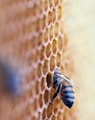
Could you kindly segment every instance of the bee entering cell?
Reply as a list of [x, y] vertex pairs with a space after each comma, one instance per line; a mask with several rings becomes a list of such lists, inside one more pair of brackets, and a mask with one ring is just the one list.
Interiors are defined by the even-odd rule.
[[73, 84], [74, 82], [66, 76], [57, 68], [54, 70], [53, 79], [53, 83], [52, 84], [54, 89], [55, 87], [56, 91], [52, 97], [53, 101], [57, 96], [59, 93], [60, 95], [60, 97], [64, 104], [69, 108], [71, 108], [73, 105], [75, 101], [75, 96], [73, 88]]

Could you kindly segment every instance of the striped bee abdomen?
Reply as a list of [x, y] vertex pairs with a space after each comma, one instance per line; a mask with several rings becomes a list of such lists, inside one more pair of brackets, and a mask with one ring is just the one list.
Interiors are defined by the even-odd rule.
[[66, 106], [70, 108], [73, 106], [75, 99], [74, 90], [73, 92], [73, 87], [69, 85], [65, 85], [67, 86], [62, 86], [62, 88], [60, 92], [62, 101], [63, 101]]

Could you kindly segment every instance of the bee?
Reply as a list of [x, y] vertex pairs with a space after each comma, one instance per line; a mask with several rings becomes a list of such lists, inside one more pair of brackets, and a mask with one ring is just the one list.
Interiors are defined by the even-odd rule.
[[56, 68], [53, 75], [53, 86], [56, 90], [56, 91], [53, 96], [52, 99], [54, 100], [57, 96], [59, 93], [61, 97], [61, 99], [65, 105], [69, 108], [71, 108], [73, 105], [75, 101], [75, 94], [73, 89], [74, 83], [73, 81], [68, 78], [68, 77], [61, 73], [61, 71], [57, 68]]
[[10, 69], [11, 70], [7, 71], [6, 75], [7, 79], [6, 77], [6, 84], [5, 82], [6, 89], [10, 94], [14, 96], [19, 96], [17, 95], [21, 94], [22, 90], [22, 81], [20, 76], [18, 72], [14, 70]]
[[18, 70], [16, 70], [13, 66], [8, 63], [3, 61], [4, 62], [0, 61], [0, 92], [5, 93], [7, 93], [11, 95], [16, 96], [20, 94], [22, 90], [22, 82], [21, 75], [20, 75]]

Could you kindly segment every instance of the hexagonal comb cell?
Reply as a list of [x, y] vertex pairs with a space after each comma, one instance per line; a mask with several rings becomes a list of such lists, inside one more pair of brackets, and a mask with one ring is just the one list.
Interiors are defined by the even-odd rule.
[[48, 71], [49, 66], [49, 62], [48, 59], [45, 59], [43, 66], [43, 74], [46, 74]]
[[41, 45], [40, 55], [40, 59], [43, 60], [45, 56], [45, 53], [46, 49], [44, 45], [42, 47]]
[[42, 67], [43, 67], [41, 63], [38, 64], [37, 74], [39, 78], [41, 77], [42, 73]]
[[52, 74], [50, 73], [48, 73], [46, 77], [47, 86], [50, 87], [52, 83]]
[[[9, 60], [16, 65], [18, 65], [22, 74], [23, 81], [25, 84], [25, 93], [19, 99], [11, 101], [10, 100], [8, 96], [6, 100], [6, 97], [4, 95], [0, 96], [0, 120], [14, 120], [26, 120], [30, 119], [35, 120], [60, 120], [64, 118], [64, 120], [71, 120], [75, 119], [75, 115], [73, 118], [73, 113], [75, 112], [76, 108], [75, 106], [75, 109], [68, 112], [68, 111], [64, 106], [62, 102], [58, 96], [52, 103], [51, 99], [56, 90], [53, 88], [52, 83], [52, 78], [54, 71], [55, 67], [59, 67], [59, 69], [64, 70], [70, 73], [71, 67], [73, 70], [73, 66], [71, 63], [72, 57], [69, 53], [69, 58], [67, 54], [66, 56], [67, 49], [66, 45], [68, 44], [68, 40], [63, 30], [64, 14], [63, 12], [64, 6], [63, 4], [64, 0], [39, 0], [41, 1], [35, 0], [18, 0], [20, 1], [14, 0], [2, 0], [4, 1], [0, 1], [0, 11], [1, 9], [0, 23], [1, 27], [0, 28], [0, 58], [4, 57]], [[67, 61], [69, 60], [70, 62]]]
[[45, 90], [44, 97], [45, 104], [47, 104], [49, 100], [49, 91], [47, 90]]
[[42, 77], [40, 82], [41, 90], [42, 91], [44, 91], [46, 88], [46, 78], [44, 77]]
[[50, 56], [51, 52], [51, 43], [49, 42], [46, 48], [46, 54], [47, 58]]
[[57, 52], [57, 40], [55, 38], [52, 42], [52, 50], [54, 54]]
[[56, 63], [58, 67], [62, 64], [60, 62], [61, 60], [61, 53], [57, 53], [56, 58]]
[[39, 100], [40, 108], [42, 108], [44, 104], [44, 96], [41, 94], [40, 93]]
[[47, 116], [49, 120], [50, 116], [52, 116], [53, 108], [53, 106], [50, 102], [47, 109]]
[[42, 118], [43, 120], [46, 119], [47, 115], [47, 111], [45, 107], [42, 114]]
[[50, 61], [50, 68], [51, 72], [55, 67], [56, 65], [56, 61], [55, 56], [51, 56]]

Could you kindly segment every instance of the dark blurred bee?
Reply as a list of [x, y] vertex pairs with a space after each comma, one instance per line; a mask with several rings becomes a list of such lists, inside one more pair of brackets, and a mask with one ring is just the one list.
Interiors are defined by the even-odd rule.
[[7, 93], [11, 95], [16, 96], [20, 94], [21, 92], [22, 85], [22, 81], [18, 70], [14, 69], [14, 67], [7, 62], [2, 61], [4, 62], [0, 61], [0, 92], [3, 93]]
[[68, 78], [68, 77], [61, 73], [59, 69], [57, 68], [56, 68], [53, 75], [53, 86], [56, 90], [56, 91], [52, 98], [54, 100], [57, 96], [59, 92], [61, 97], [61, 98], [63, 102], [67, 107], [71, 108], [73, 105], [75, 101], [75, 95], [73, 89], [74, 82]]
[[8, 71], [6, 77], [7, 77], [5, 85], [6, 85], [6, 87], [7, 91], [13, 95], [14, 96], [16, 96], [20, 94], [22, 90], [22, 81], [20, 76], [18, 72], [14, 70], [10, 69], [9, 72]]

